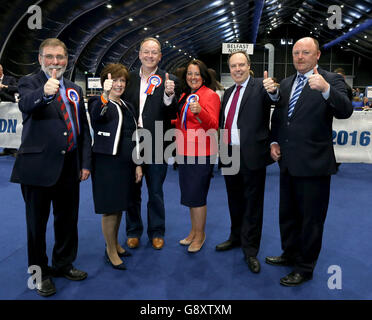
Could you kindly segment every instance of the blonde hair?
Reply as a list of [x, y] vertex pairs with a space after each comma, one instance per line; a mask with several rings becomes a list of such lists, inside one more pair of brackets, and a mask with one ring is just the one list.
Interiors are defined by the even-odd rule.
[[148, 37], [143, 40], [142, 41], [140, 44], [140, 51], [141, 49], [143, 44], [148, 41], [153, 41], [157, 43], [159, 47], [159, 51], [161, 52], [161, 43], [156, 38], [150, 37]]

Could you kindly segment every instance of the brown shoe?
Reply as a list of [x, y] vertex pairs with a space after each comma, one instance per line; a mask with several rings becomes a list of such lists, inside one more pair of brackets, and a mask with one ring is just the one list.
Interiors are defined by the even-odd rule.
[[139, 247], [139, 238], [133, 237], [135, 238], [128, 238], [127, 240], [127, 244], [129, 248], [133, 249]]
[[162, 248], [164, 245], [164, 239], [162, 238], [153, 238], [152, 240], [152, 244], [153, 248], [158, 250], [162, 249]]

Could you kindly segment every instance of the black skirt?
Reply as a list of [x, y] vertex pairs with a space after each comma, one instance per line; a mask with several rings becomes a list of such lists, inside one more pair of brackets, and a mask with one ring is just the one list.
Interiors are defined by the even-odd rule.
[[132, 160], [132, 152], [135, 147], [135, 143], [132, 139], [132, 135], [135, 129], [135, 124], [133, 119], [123, 107], [124, 118], [117, 155], [110, 155], [106, 154], [92, 153], [92, 183], [94, 204], [96, 213], [103, 214], [117, 213], [127, 210], [130, 204], [135, 182], [135, 165]]
[[[184, 159], [184, 164], [179, 164], [179, 180], [181, 195], [181, 204], [190, 207], [201, 207], [207, 204], [207, 197], [212, 176], [214, 164], [214, 162], [211, 163], [211, 157], [195, 157], [195, 163], [195, 164], [190, 163], [190, 158], [194, 158], [185, 156]], [[216, 159], [213, 156], [212, 159]]]
[[135, 181], [135, 165], [131, 162], [123, 161], [120, 157], [116, 156], [93, 153], [92, 157], [93, 163], [92, 179], [93, 195], [95, 210], [96, 213], [103, 214], [116, 213], [124, 211], [128, 209], [132, 195], [132, 192]]

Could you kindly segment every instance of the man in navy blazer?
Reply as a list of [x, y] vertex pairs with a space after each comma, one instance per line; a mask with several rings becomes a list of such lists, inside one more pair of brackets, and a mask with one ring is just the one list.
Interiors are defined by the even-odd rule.
[[[161, 43], [155, 38], [146, 38], [140, 43], [139, 57], [141, 64], [141, 68], [130, 73], [130, 81], [124, 93], [124, 98], [135, 106], [138, 118], [139, 133], [141, 133], [141, 128], [152, 134], [150, 144], [145, 144], [145, 159], [150, 149], [152, 155], [148, 162], [143, 165], [143, 173], [146, 180], [148, 191], [148, 202], [147, 206], [148, 226], [147, 231], [148, 237], [155, 249], [161, 249], [164, 244], [165, 222], [165, 213], [163, 189], [163, 184], [166, 176], [167, 168], [167, 164], [164, 158], [164, 151], [167, 145], [163, 140], [163, 135], [165, 131], [171, 128], [171, 118], [176, 101], [175, 94], [175, 77], [158, 68], [158, 65], [161, 59]], [[131, 248], [135, 248], [139, 246], [139, 241], [143, 231], [143, 225], [141, 217], [141, 192], [142, 182], [136, 185], [136, 189], [134, 193], [133, 204], [127, 213], [126, 218], [127, 245]], [[160, 132], [162, 136], [156, 135], [156, 125], [164, 127]], [[155, 142], [158, 139], [157, 143], [163, 143], [163, 147], [159, 148]]]
[[3, 101], [16, 102], [14, 95], [18, 91], [17, 88], [17, 79], [12, 76], [4, 75], [2, 66], [0, 63], [0, 101]]
[[[230, 55], [228, 61], [231, 76], [235, 84], [226, 91], [223, 98], [220, 116], [220, 129], [229, 130], [229, 117], [231, 121], [231, 134], [229, 131], [227, 140], [229, 157], [234, 157], [234, 152], [239, 149], [241, 157], [232, 160], [240, 161], [240, 169], [235, 175], [225, 174], [224, 176], [227, 192], [231, 223], [230, 235], [228, 240], [216, 246], [216, 251], [225, 251], [241, 245], [246, 263], [253, 273], [258, 273], [260, 269], [260, 263], [256, 256], [259, 250], [262, 230], [264, 195], [266, 172], [266, 166], [273, 162], [270, 157], [269, 131], [271, 100], [264, 88], [261, 79], [257, 79], [250, 75], [250, 59], [245, 51], [237, 51]], [[234, 99], [236, 99], [236, 109], [234, 109]]]
[[[20, 183], [22, 192], [26, 207], [26, 214], [28, 245], [28, 266], [39, 266], [42, 274], [42, 281], [36, 284], [37, 293], [43, 296], [48, 296], [57, 292], [50, 276], [62, 276], [71, 280], [82, 280], [87, 277], [87, 273], [76, 269], [72, 264], [76, 257], [78, 246], [78, 234], [77, 230], [79, 199], [79, 181], [88, 179], [90, 172], [90, 161], [91, 139], [84, 104], [82, 89], [64, 77], [63, 74], [66, 69], [68, 58], [67, 48], [63, 42], [54, 38], [50, 38], [43, 41], [39, 49], [39, 62], [42, 69], [36, 74], [21, 78], [19, 82], [19, 90], [20, 96], [19, 107], [23, 117], [23, 127], [21, 143], [11, 177], [11, 182]], [[53, 205], [55, 243], [53, 251], [52, 268], [48, 266], [45, 235], [51, 204]]]
[[298, 73], [281, 81], [279, 91], [272, 79], [265, 77], [263, 83], [276, 105], [271, 119], [271, 156], [275, 161], [279, 161], [280, 171], [280, 193], [279, 218], [282, 247], [283, 252], [281, 256], [267, 257], [266, 262], [272, 265], [290, 265], [295, 267], [292, 272], [279, 281], [283, 286], [297, 286], [308, 280], [312, 279], [313, 273], [321, 248], [323, 229], [329, 202], [331, 175], [336, 173], [336, 162], [333, 148], [332, 131], [333, 116], [339, 119], [345, 119], [350, 117], [353, 111], [351, 103], [347, 96], [344, 80], [340, 75], [322, 70], [316, 65], [320, 56], [319, 44], [314, 38], [306, 37], [297, 41], [292, 49], [293, 63]]

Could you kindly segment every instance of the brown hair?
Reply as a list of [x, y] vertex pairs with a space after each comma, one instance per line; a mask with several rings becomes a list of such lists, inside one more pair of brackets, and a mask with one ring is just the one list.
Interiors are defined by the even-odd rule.
[[127, 83], [129, 82], [129, 72], [127, 68], [123, 64], [117, 63], [108, 63], [102, 70], [100, 75], [101, 81], [101, 85], [103, 86], [104, 81], [108, 78], [108, 74], [111, 73], [111, 75], [112, 79], [116, 79], [122, 77], [124, 77]]
[[56, 47], [60, 46], [64, 49], [66, 57], [68, 55], [68, 51], [66, 45], [60, 40], [56, 38], [47, 38], [49, 39], [45, 39], [40, 45], [39, 50], [39, 54], [42, 55], [44, 47]]
[[346, 74], [345, 75], [345, 70], [342, 68], [336, 68], [334, 71], [334, 73], [337, 73], [342, 75], [345, 76]]
[[191, 90], [189, 86], [187, 84], [186, 78], [189, 65], [195, 65], [199, 67], [201, 77], [203, 80], [203, 85], [208, 86], [206, 87], [211, 88], [211, 85], [212, 81], [211, 76], [205, 63], [200, 60], [196, 59], [192, 59], [194, 60], [189, 61], [186, 66], [182, 76], [183, 88], [183, 92], [189, 93]]
[[234, 55], [238, 53], [239, 53], [243, 54], [246, 58], [249, 66], [250, 64], [251, 66], [251, 62], [249, 56], [246, 51], [242, 50], [238, 50], [240, 51], [231, 52], [233, 53], [229, 54], [227, 62], [229, 66], [229, 64], [230, 58]]
[[217, 78], [217, 74], [215, 70], [211, 68], [208, 68], [208, 72], [210, 73], [211, 79], [211, 84], [210, 88], [214, 91], [219, 90], [224, 90], [224, 87], [218, 82]]

